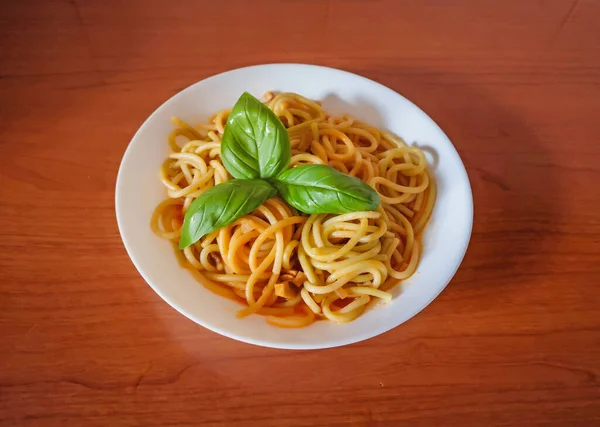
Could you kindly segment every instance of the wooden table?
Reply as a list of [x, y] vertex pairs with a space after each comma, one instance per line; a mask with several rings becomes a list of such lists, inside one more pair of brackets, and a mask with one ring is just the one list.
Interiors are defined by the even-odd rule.
[[[600, 419], [600, 1], [439, 0], [409, 1], [256, 1], [141, 1], [3, 1], [0, 13], [0, 425], [9, 426], [599, 426]], [[475, 200], [475, 224], [470, 247], [459, 273], [440, 297], [416, 318], [388, 333], [362, 343], [332, 350], [299, 352], [254, 347], [216, 335], [181, 316], [158, 297], [136, 272], [121, 243], [114, 214], [114, 186], [120, 159], [132, 135], [147, 116], [167, 98], [192, 83], [224, 70], [265, 62], [309, 62], [345, 69], [379, 81], [415, 101], [442, 126], [460, 153], [470, 174]]]

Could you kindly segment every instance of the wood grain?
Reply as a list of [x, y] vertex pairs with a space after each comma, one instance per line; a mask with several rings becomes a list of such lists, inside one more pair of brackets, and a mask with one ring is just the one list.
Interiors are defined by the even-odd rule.
[[[215, 1], [29, 1], [1, 2], [0, 11], [0, 425], [5, 426], [517, 426], [600, 426], [600, 50], [600, 1], [573, 1], [361, 0]], [[307, 62], [342, 68], [376, 80], [407, 96], [431, 115], [451, 138], [464, 160], [472, 182], [476, 214], [471, 246], [461, 269], [445, 292], [418, 317], [382, 336], [345, 348], [305, 352], [272, 350], [238, 343], [203, 329], [176, 313], [147, 286], [131, 264], [119, 238], [113, 207], [115, 178], [122, 154], [138, 126], [165, 99], [198, 80], [232, 68], [264, 62]]]

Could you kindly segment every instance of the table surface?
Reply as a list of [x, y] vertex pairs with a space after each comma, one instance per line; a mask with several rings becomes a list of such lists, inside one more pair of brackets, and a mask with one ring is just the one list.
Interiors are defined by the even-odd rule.
[[[30, 1], [1, 2], [0, 12], [0, 424], [4, 426], [405, 426], [600, 426], [600, 264], [600, 1], [440, 0], [408, 1], [317, 0], [200, 2], [194, 1]], [[121, 156], [138, 126], [164, 100], [194, 82], [232, 68], [268, 62], [306, 62], [337, 67], [369, 77], [407, 96], [432, 116], [452, 139], [469, 172], [475, 200], [475, 222], [470, 247], [460, 270], [446, 290], [420, 315], [386, 334], [358, 344], [330, 350], [298, 352], [255, 347], [224, 338], [185, 319], [158, 297], [136, 272], [121, 243], [114, 214], [114, 186]]]

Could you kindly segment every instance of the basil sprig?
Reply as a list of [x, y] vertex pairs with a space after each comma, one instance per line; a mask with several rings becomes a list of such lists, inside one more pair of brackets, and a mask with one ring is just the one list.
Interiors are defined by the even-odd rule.
[[221, 145], [221, 156], [224, 166], [235, 179], [210, 188], [191, 203], [185, 215], [179, 246], [180, 250], [194, 243], [207, 234], [223, 227], [258, 208], [265, 201], [277, 193], [289, 204], [305, 214], [333, 213], [338, 214], [377, 209], [381, 201], [377, 192], [358, 178], [344, 174], [326, 165], [303, 165], [288, 170], [291, 154], [289, 136], [282, 122], [267, 106], [246, 92], [242, 95], [233, 108], [226, 125]]

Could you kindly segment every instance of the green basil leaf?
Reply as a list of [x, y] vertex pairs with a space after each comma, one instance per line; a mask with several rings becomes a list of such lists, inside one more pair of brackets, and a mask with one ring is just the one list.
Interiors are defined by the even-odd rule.
[[303, 165], [288, 170], [277, 177], [272, 182], [286, 202], [302, 212], [309, 214], [319, 214], [323, 213], [340, 214], [361, 211], [368, 211], [375, 210], [380, 204], [379, 194], [367, 184], [358, 178], [345, 174], [325, 165]]
[[239, 99], [230, 113], [224, 132], [221, 144], [221, 157], [226, 168], [234, 178], [254, 179], [261, 178], [265, 179], [274, 177], [288, 168], [291, 155], [289, 136], [282, 122], [269, 108], [246, 91]]
[[267, 182], [262, 180], [233, 180], [218, 185], [205, 192], [192, 202], [185, 215], [179, 246], [182, 249], [194, 243], [207, 234], [223, 227], [258, 208], [262, 203], [276, 193], [275, 189]]

